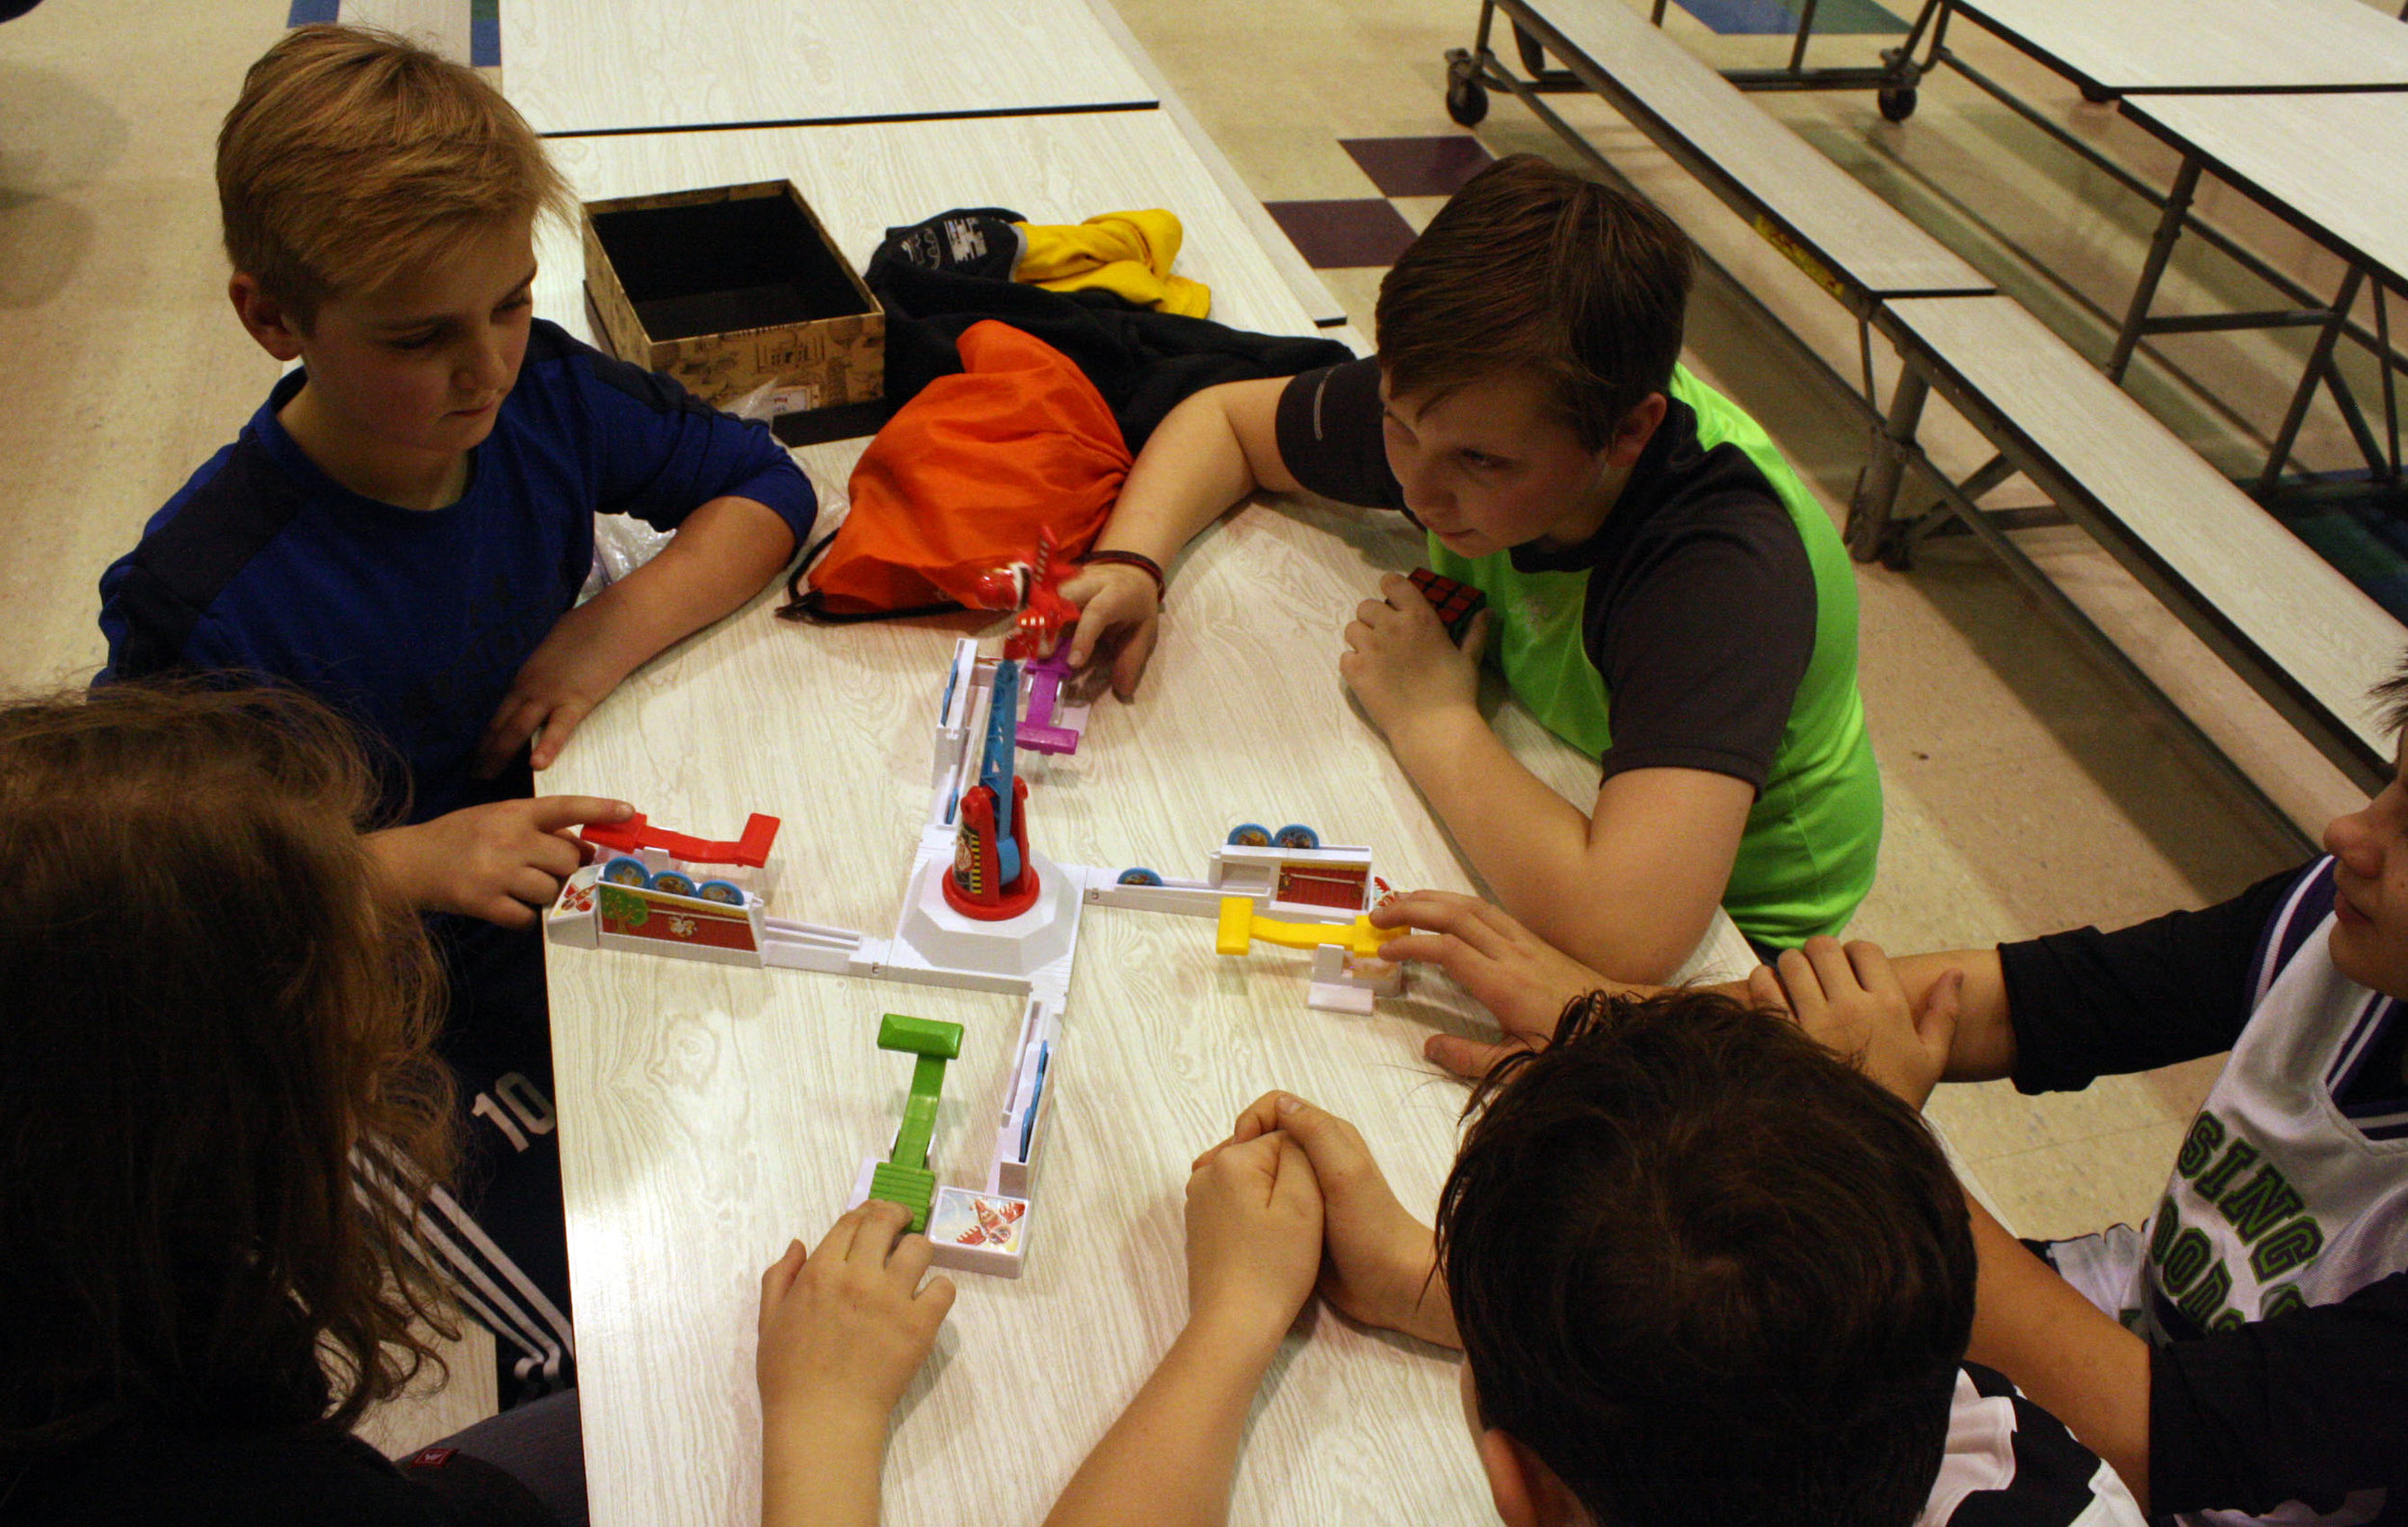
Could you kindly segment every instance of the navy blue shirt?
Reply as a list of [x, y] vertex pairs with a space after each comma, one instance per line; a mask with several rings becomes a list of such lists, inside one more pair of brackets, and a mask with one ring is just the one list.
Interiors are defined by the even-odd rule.
[[413, 823], [464, 803], [477, 745], [520, 668], [576, 598], [593, 559], [593, 513], [626, 513], [668, 530], [702, 503], [730, 494], [761, 502], [783, 517], [802, 544], [817, 508], [811, 486], [766, 427], [710, 409], [674, 382], [599, 354], [545, 321], [535, 322], [517, 382], [498, 411], [492, 434], [470, 453], [468, 485], [458, 503], [431, 512], [406, 510], [353, 493], [321, 471], [282, 428], [276, 413], [301, 387], [301, 373], [283, 378], [236, 441], [210, 459], [149, 523], [140, 544], [102, 575], [100, 623], [110, 650], [99, 683], [185, 670], [259, 676], [307, 689], [395, 748], [408, 768]]

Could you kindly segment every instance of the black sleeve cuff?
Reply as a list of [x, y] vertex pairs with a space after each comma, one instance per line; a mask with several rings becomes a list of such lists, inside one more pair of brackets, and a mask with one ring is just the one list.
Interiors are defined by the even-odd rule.
[[2150, 1494], [2155, 1514], [2229, 1509], [2262, 1515], [2293, 1499], [2328, 1514], [2354, 1490], [2388, 1489], [2395, 1505], [2408, 1502], [2408, 1272], [2380, 1279], [2342, 1301], [2242, 1326], [2238, 1330], [2158, 1348], [2152, 1355], [2150, 1414]]

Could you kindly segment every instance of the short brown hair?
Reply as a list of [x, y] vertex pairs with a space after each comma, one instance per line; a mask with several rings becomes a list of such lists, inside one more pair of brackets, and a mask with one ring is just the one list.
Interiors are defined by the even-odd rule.
[[1692, 279], [1693, 252], [1688, 237], [1656, 208], [1526, 152], [1498, 160], [1462, 187], [1384, 276], [1375, 311], [1378, 356], [1394, 395], [1433, 397], [1494, 375], [1534, 374], [1546, 383], [1560, 415], [1589, 451], [1602, 449], [1635, 406], [1668, 386], [1681, 351], [1686, 303]]
[[[457, 1335], [449, 1303], [405, 1249], [420, 1195], [455, 1162], [452, 1081], [430, 1048], [438, 1014], [438, 969], [417, 915], [375, 877], [357, 830], [377, 793], [346, 723], [299, 694], [124, 685], [0, 707], [0, 987], [10, 1006], [0, 1038], [0, 1451], [67, 1443], [122, 1421], [348, 1427], [372, 1400], [394, 1395], [432, 1355], [413, 1324]], [[420, 1169], [398, 1194], [355, 1190], [352, 1153], [363, 1142]]]
[[2369, 697], [2381, 707], [2381, 720], [2386, 728], [2395, 735], [2408, 729], [2408, 655], [2403, 655], [2395, 673], [2371, 688]]
[[1568, 1007], [1550, 1048], [1509, 1056], [1475, 1093], [1472, 1123], [1439, 1203], [1437, 1241], [1482, 1421], [1531, 1447], [1604, 1527], [1707, 1521], [1721, 1527], [1907, 1527], [1918, 1518], [1942, 1462], [1956, 1375], [1970, 1338], [1977, 1269], [1965, 1200], [1934, 1138], [1918, 1114], [1781, 1018], [1701, 989], [1638, 998], [1592, 994]]
[[471, 69], [384, 32], [330, 24], [293, 29], [253, 65], [219, 136], [217, 169], [225, 249], [236, 270], [252, 276], [306, 329], [326, 297], [375, 287], [396, 274], [426, 262], [460, 227], [570, 210], [571, 196], [533, 132], [498, 92]]

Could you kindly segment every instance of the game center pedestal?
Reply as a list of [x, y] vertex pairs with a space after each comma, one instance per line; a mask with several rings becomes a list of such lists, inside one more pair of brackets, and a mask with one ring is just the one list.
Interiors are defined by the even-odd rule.
[[1076, 936], [1083, 891], [1082, 877], [1032, 854], [1030, 871], [1037, 877], [1041, 890], [1030, 908], [1004, 920], [978, 920], [954, 909], [943, 893], [943, 881], [953, 868], [950, 853], [941, 856], [923, 856], [916, 868], [897, 937], [929, 966], [1029, 980], [1070, 956]]

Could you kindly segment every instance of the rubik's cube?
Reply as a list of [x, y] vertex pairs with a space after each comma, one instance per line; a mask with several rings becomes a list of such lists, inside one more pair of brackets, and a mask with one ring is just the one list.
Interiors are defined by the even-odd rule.
[[1479, 590], [1460, 581], [1442, 576], [1427, 568], [1416, 568], [1409, 575], [1411, 581], [1430, 604], [1453, 640], [1460, 645], [1473, 618], [1485, 606], [1485, 595]]

